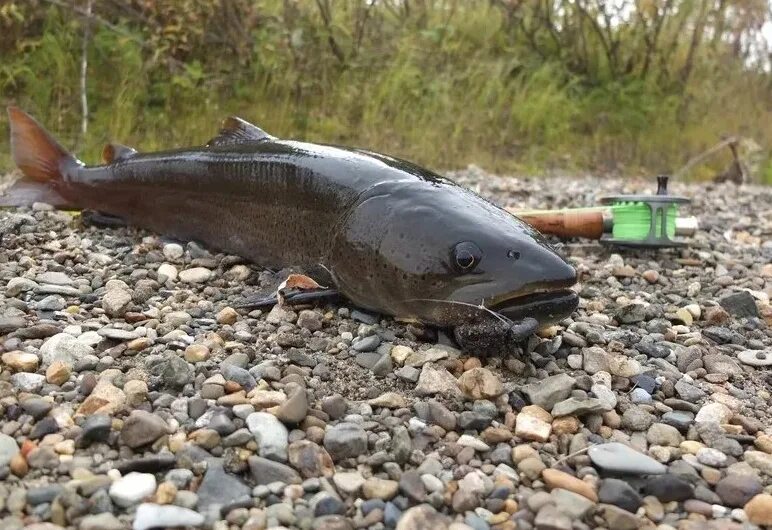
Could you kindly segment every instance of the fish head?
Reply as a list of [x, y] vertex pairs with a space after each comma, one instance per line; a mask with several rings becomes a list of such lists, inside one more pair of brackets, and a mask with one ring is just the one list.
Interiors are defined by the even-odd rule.
[[565, 318], [577, 308], [578, 296], [569, 289], [576, 281], [576, 271], [541, 235], [521, 220], [470, 191], [446, 181], [414, 182], [380, 184], [362, 197], [349, 213], [338, 231], [330, 261], [333, 275], [340, 290], [356, 304], [402, 318], [442, 327], [451, 327], [477, 319], [502, 315], [513, 320], [530, 316], [545, 325]]

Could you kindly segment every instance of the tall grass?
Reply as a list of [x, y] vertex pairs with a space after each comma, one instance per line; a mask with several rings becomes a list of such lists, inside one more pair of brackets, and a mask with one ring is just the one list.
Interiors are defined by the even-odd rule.
[[[538, 55], [523, 42], [522, 34], [506, 29], [504, 13], [491, 2], [427, 2], [437, 7], [403, 19], [381, 8], [358, 45], [352, 28], [357, 2], [333, 3], [332, 24], [324, 26], [312, 2], [298, 2], [291, 13], [283, 1], [259, 2], [263, 22], [250, 29], [247, 41], [238, 41], [248, 50], [240, 57], [203, 42], [178, 57], [166, 52], [163, 43], [149, 47], [149, 30], [117, 16], [113, 21], [122, 31], [96, 24], [89, 49], [88, 95], [91, 111], [88, 134], [82, 139], [78, 133], [80, 116], [78, 85], [82, 23], [70, 10], [53, 6], [25, 12], [25, 16], [37, 15], [40, 27], [27, 28], [0, 62], [0, 103], [15, 103], [30, 111], [85, 160], [95, 162], [105, 141], [119, 141], [147, 150], [202, 143], [214, 134], [222, 117], [236, 113], [278, 136], [363, 146], [407, 158], [440, 170], [475, 163], [493, 170], [549, 171], [556, 168], [633, 174], [674, 170], [730, 133], [750, 137], [763, 148], [759, 176], [772, 181], [772, 82], [769, 75], [735, 61], [706, 56], [698, 63], [688, 84], [678, 87], [659, 76], [607, 75], [602, 62], [593, 63], [598, 75], [582, 74], [573, 69], [564, 52]], [[711, 176], [729, 161], [720, 155], [690, 174], [695, 178]], [[11, 167], [6, 136], [0, 134], [0, 169]], [[328, 48], [330, 35], [347, 54], [343, 65]], [[684, 61], [682, 49], [672, 59]], [[7, 126], [3, 113], [0, 128]]]

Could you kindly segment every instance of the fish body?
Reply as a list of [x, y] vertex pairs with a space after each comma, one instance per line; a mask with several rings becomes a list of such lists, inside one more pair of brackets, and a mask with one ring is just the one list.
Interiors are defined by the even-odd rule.
[[467, 189], [412, 163], [364, 150], [277, 139], [253, 125], [234, 117], [226, 120], [219, 135], [202, 147], [143, 154], [122, 146], [108, 146], [104, 151], [105, 165], [86, 166], [60, 146], [33, 118], [17, 109], [10, 108], [12, 153], [25, 178], [18, 183], [16, 204], [30, 201], [38, 192], [43, 200], [64, 206], [90, 209], [120, 217], [128, 223], [184, 240], [198, 240], [214, 248], [242, 256], [264, 267], [321, 266], [327, 270], [339, 291], [358, 306], [403, 318], [443, 327], [453, 327], [497, 312], [525, 311], [543, 324], [565, 317], [576, 308], [576, 296], [566, 289], [576, 282], [576, 271], [526, 224]]

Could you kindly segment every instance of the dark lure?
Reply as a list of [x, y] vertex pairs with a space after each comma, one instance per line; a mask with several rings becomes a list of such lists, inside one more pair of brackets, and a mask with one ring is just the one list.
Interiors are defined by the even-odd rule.
[[184, 240], [199, 240], [212, 247], [243, 256], [264, 267], [319, 266], [326, 268], [340, 293], [356, 305], [404, 319], [456, 330], [463, 346], [493, 330], [509, 339], [522, 339], [541, 326], [564, 318], [576, 308], [578, 297], [568, 288], [576, 282], [576, 271], [546, 243], [542, 237], [522, 221], [470, 191], [414, 164], [364, 150], [276, 139], [240, 118], [227, 118], [219, 135], [202, 147], [144, 154], [123, 146], [108, 145], [104, 150], [105, 165], [86, 166], [63, 148], [30, 116], [13, 106], [9, 110], [13, 158], [26, 177], [13, 185], [3, 203], [17, 206], [41, 199], [58, 207], [90, 209], [120, 217], [126, 222]]

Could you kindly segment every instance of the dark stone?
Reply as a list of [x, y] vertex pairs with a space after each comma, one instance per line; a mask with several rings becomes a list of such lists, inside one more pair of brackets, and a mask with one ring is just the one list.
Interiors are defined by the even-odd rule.
[[130, 472], [155, 472], [172, 467], [175, 463], [175, 455], [167, 452], [157, 454], [122, 462], [115, 466], [123, 475]]
[[420, 503], [424, 501], [426, 497], [426, 490], [423, 482], [418, 472], [414, 470], [410, 470], [403, 473], [400, 478], [399, 483], [400, 491], [413, 501]]
[[492, 423], [492, 418], [484, 414], [474, 411], [465, 411], [460, 413], [458, 419], [458, 426], [464, 430], [472, 430], [481, 431], [488, 427]]
[[624, 509], [630, 512], [635, 513], [642, 504], [642, 498], [626, 481], [612, 478], [602, 480], [598, 493], [598, 496], [601, 503], [611, 504]]
[[35, 440], [39, 439], [49, 434], [55, 433], [59, 431], [59, 426], [56, 421], [53, 417], [47, 417], [36, 423], [29, 436], [30, 439]]
[[102, 414], [96, 414], [87, 417], [81, 427], [82, 431], [76, 440], [76, 446], [83, 449], [92, 443], [99, 442], [107, 442], [112, 426], [112, 420], [108, 415]]
[[221, 464], [216, 463], [212, 460], [196, 493], [198, 496], [197, 509], [201, 512], [205, 512], [210, 510], [212, 506], [223, 506], [246, 501], [251, 502], [251, 488], [245, 484], [238, 478], [225, 472]]
[[360, 508], [364, 516], [367, 516], [372, 510], [376, 509], [385, 510], [385, 501], [378, 499], [371, 499], [363, 502]]
[[752, 295], [746, 291], [735, 293], [724, 297], [719, 300], [720, 306], [726, 310], [730, 314], [739, 318], [748, 318], [759, 317], [758, 309], [755, 301]]
[[641, 374], [630, 377], [631, 381], [638, 387], [646, 391], [647, 393], [652, 394], [656, 388], [656, 380], [651, 376], [647, 374]]
[[195, 420], [202, 416], [205, 413], [209, 406], [206, 399], [197, 398], [193, 398], [188, 401], [188, 414], [191, 419]]
[[663, 475], [653, 476], [647, 479], [642, 491], [647, 495], [653, 495], [662, 502], [683, 501], [692, 498], [694, 493], [694, 488], [692, 484], [680, 476], [672, 474], [667, 474]]
[[147, 359], [146, 363], [146, 367], [149, 373], [155, 376], [154, 383], [162, 387], [167, 388], [179, 389], [192, 382], [195, 375], [193, 368], [183, 359], [171, 351], [161, 356], [154, 356]]
[[735, 343], [739, 343], [745, 340], [739, 335], [727, 328], [718, 326], [713, 326], [703, 330], [701, 334], [719, 344]]
[[26, 399], [20, 403], [23, 410], [27, 413], [31, 415], [34, 419], [38, 420], [47, 414], [52, 408], [52, 403], [49, 402], [40, 398], [33, 397]]
[[233, 364], [221, 364], [220, 372], [227, 381], [233, 381], [239, 384], [243, 388], [248, 391], [253, 389], [256, 385], [256, 380], [247, 370]]
[[295, 470], [288, 466], [259, 456], [251, 456], [248, 461], [251, 473], [257, 485], [266, 485], [275, 482], [281, 482], [287, 484], [300, 483], [301, 479], [299, 474]]
[[664, 345], [651, 342], [641, 342], [635, 345], [635, 347], [638, 351], [652, 358], [664, 358], [670, 355], [671, 349]]
[[384, 516], [383, 521], [386, 526], [391, 528], [396, 526], [398, 522], [402, 515], [402, 511], [392, 502], [388, 502], [385, 506], [384, 511]]
[[49, 503], [53, 501], [59, 493], [63, 490], [63, 486], [59, 484], [54, 484], [33, 488], [28, 490], [26, 496], [26, 500], [30, 505], [35, 506], [45, 503]]
[[661, 422], [676, 428], [682, 433], [686, 433], [688, 431], [689, 427], [694, 421], [694, 413], [687, 411], [674, 410], [666, 413], [661, 417]]
[[345, 506], [341, 500], [331, 495], [323, 495], [316, 503], [314, 507], [314, 516], [317, 517], [328, 515], [344, 514], [345, 510]]
[[720, 498], [723, 504], [730, 507], [742, 507], [756, 495], [762, 493], [763, 487], [760, 481], [755, 476], [743, 474], [733, 474], [725, 477], [718, 482], [715, 487], [715, 492]]

